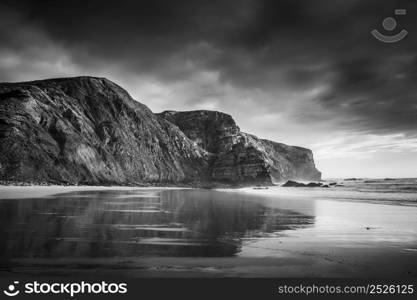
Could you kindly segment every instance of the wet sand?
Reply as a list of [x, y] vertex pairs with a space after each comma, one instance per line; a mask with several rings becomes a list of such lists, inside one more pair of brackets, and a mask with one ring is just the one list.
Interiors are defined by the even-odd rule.
[[298, 252], [293, 250], [286, 251], [282, 250], [278, 257], [246, 257], [145, 257], [141, 258], [133, 257], [102, 259], [75, 259], [71, 258], [57, 259], [21, 259], [16, 261], [17, 265], [11, 267], [3, 266], [0, 272], [0, 277], [7, 277], [13, 274], [22, 277], [44, 277], [57, 276], [87, 278], [99, 276], [104, 277], [133, 278], [162, 277], [166, 278], [175, 277], [237, 277], [254, 278], [258, 277], [291, 278], [416, 278], [417, 265], [416, 260], [416, 254], [369, 248], [350, 248], [329, 250], [324, 244], [318, 245]]
[[81, 191], [103, 191], [107, 190], [130, 191], [137, 191], [144, 190], [142, 191], [153, 190], [158, 189], [158, 190], [181, 189], [186, 189], [188, 188], [176, 187], [138, 187], [116, 186], [62, 186], [58, 185], [42, 186], [26, 186], [0, 185], [0, 199], [13, 199], [34, 198], [38, 198], [57, 194], [61, 193], [65, 193]]
[[[326, 197], [308, 197], [309, 191], [291, 189], [284, 191], [241, 189], [215, 193], [204, 191], [206, 200], [227, 194], [233, 196], [229, 201], [226, 195], [225, 202], [230, 203], [244, 195], [244, 199], [236, 206], [230, 207], [226, 206], [214, 211], [214, 216], [225, 209], [232, 213], [244, 205], [248, 205], [246, 214], [258, 209], [258, 205], [269, 209], [256, 216], [245, 216], [250, 219], [270, 214], [255, 227], [244, 229], [244, 234], [231, 238], [216, 238], [216, 242], [220, 242], [223, 248], [228, 242], [234, 250], [231, 254], [214, 256], [210, 254], [205, 257], [205, 252], [191, 252], [192, 256], [175, 252], [175, 256], [165, 255], [133, 255], [105, 257], [88, 257], [66, 256], [47, 258], [14, 257], [1, 262], [0, 276], [8, 276], [12, 273], [22, 276], [81, 276], [85, 278], [97, 276], [144, 277], [302, 277], [417, 278], [417, 207], [412, 205], [380, 204], [368, 201], [333, 201]], [[51, 195], [68, 187], [11, 187], [9, 197], [19, 198], [29, 195], [35, 196], [33, 190], [41, 190], [35, 197]], [[180, 224], [167, 228], [161, 228], [178, 237], [179, 242], [187, 242], [187, 249], [202, 246], [199, 239], [193, 246], [190, 239], [180, 238], [190, 230], [195, 230], [195, 223], [189, 223], [194, 225], [182, 228]], [[124, 195], [123, 210], [119, 206], [113, 214], [132, 215], [156, 218], [154, 212], [133, 212], [129, 203], [136, 199], [131, 195]], [[198, 205], [200, 190], [192, 190], [188, 202], [182, 202], [183, 192], [174, 195], [178, 196], [180, 207], [188, 214], [192, 205]], [[148, 232], [159, 232], [160, 228], [154, 226], [150, 228], [142, 225], [114, 224], [119, 232], [133, 230], [137, 234], [144, 230]], [[122, 248], [143, 243], [150, 247], [155, 247], [155, 238], [142, 238], [137, 240], [115, 240], [111, 243], [123, 243]], [[152, 211], [159, 209], [155, 205], [155, 189], [141, 188], [134, 190], [147, 196], [147, 205], [153, 205]], [[172, 240], [165, 241], [160, 238], [158, 247], [173, 247]], [[210, 199], [209, 206], [195, 207], [195, 212], [206, 211], [214, 204]], [[109, 203], [118, 197], [113, 196], [99, 199]], [[78, 247], [92, 242], [80, 239], [77, 243]], [[242, 218], [240, 213], [229, 217], [231, 221]], [[204, 223], [214, 217], [203, 216]], [[266, 230], [273, 223], [275, 230]], [[116, 190], [111, 187], [104, 187], [107, 191]], [[88, 187], [84, 190], [90, 191], [97, 187]], [[227, 222], [225, 234], [231, 225]], [[84, 187], [75, 187], [78, 192]], [[277, 225], [283, 218], [286, 222]], [[172, 202], [174, 198], [169, 198], [168, 203]], [[170, 211], [166, 207], [161, 210]], [[191, 220], [197, 217], [192, 215]]]

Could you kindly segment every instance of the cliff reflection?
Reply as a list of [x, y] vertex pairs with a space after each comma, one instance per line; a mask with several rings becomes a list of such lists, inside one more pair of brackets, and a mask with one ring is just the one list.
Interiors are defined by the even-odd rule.
[[77, 192], [57, 195], [42, 199], [0, 200], [0, 212], [1, 222], [0, 237], [1, 241], [0, 252], [3, 259], [21, 257], [34, 258], [83, 257], [98, 257], [171, 256], [232, 256], [240, 251], [243, 238], [274, 237], [289, 229], [311, 226], [314, 222], [314, 217], [286, 209], [268, 206], [261, 199], [229, 193], [205, 190], [171, 190], [165, 191], [151, 190], [149, 191], [121, 191]]

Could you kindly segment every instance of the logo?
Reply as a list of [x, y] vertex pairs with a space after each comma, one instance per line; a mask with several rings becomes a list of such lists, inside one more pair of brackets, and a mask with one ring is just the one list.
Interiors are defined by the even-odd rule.
[[21, 289], [17, 289], [18, 281], [14, 281], [13, 284], [8, 285], [7, 289], [2, 292], [9, 297], [13, 297], [21, 293], [24, 294], [68, 294], [71, 298], [79, 294], [127, 294], [127, 283], [109, 283], [104, 281], [91, 283], [83, 281], [79, 282], [40, 282], [36, 281], [24, 283]]
[[[371, 31], [371, 33], [375, 38], [382, 42], [389, 43], [394, 43], [399, 41], [403, 39], [408, 34], [408, 30], [402, 29], [401, 31], [394, 35], [386, 35], [379, 32], [379, 31], [375, 29]], [[395, 18], [391, 17], [388, 17], [384, 19], [382, 24], [384, 29], [388, 32], [393, 31], [397, 26], [397, 22]], [[396, 9], [395, 11], [395, 15], [406, 15], [406, 9]]]
[[16, 285], [20, 284], [19, 283], [19, 281], [14, 281], [14, 283], [9, 285], [7, 290], [5, 290], [3, 291], [5, 295], [12, 297], [13, 297], [19, 294], [20, 292], [20, 291], [16, 289]]

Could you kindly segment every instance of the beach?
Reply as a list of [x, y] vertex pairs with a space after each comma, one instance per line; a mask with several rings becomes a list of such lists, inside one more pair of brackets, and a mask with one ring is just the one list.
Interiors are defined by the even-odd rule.
[[376, 188], [362, 182], [329, 189], [271, 187], [267, 189], [244, 188], [240, 189], [214, 190], [159, 188], [30, 186], [24, 187], [0, 186], [0, 205], [2, 209], [2, 239], [6, 245], [3, 249], [0, 276], [9, 276], [10, 272], [26, 276], [112, 276], [131, 278], [154, 277], [294, 277], [415, 278], [417, 274], [417, 210], [414, 190], [388, 191], [393, 185]]

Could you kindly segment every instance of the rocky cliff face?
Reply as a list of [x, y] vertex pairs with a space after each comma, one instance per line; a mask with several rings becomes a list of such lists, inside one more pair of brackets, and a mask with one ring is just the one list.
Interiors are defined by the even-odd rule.
[[213, 181], [218, 182], [243, 183], [275, 183], [290, 179], [307, 180], [320, 180], [321, 174], [315, 167], [311, 150], [260, 139], [255, 136], [241, 132], [231, 116], [220, 112], [210, 111], [197, 111], [183, 112], [165, 111], [159, 115], [179, 127], [188, 137], [205, 150], [212, 154], [210, 162], [210, 174]]
[[99, 78], [80, 77], [68, 79], [58, 79], [24, 83], [0, 85], [0, 178], [4, 180], [20, 180], [52, 181], [74, 183], [130, 183], [153, 182], [163, 183], [194, 182], [206, 180], [207, 153], [191, 141], [174, 125], [156, 116], [145, 106], [133, 100], [126, 91], [108, 80]]
[[154, 114], [144, 105], [132, 99], [126, 91], [112, 82], [103, 78], [79, 77], [20, 83], [0, 83], [0, 180], [63, 182], [72, 184], [81, 183], [97, 184], [101, 183], [127, 184], [150, 183], [189, 183], [194, 184], [214, 182], [241, 183], [268, 183], [290, 179], [320, 180], [320, 173], [315, 169], [311, 151], [306, 149], [288, 146], [260, 139], [241, 132], [230, 115], [208, 111], [178, 112], [168, 111], [158, 115]]

